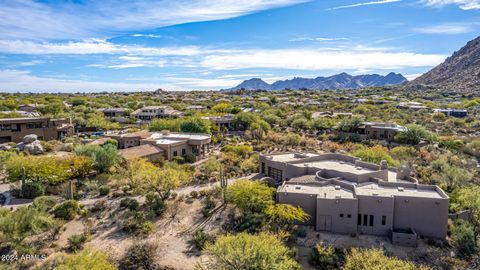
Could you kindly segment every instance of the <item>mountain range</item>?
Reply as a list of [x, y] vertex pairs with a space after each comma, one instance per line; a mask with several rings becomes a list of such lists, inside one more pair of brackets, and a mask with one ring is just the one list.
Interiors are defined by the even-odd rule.
[[342, 73], [328, 77], [306, 78], [297, 77], [287, 80], [280, 80], [273, 83], [269, 84], [259, 78], [254, 78], [244, 81], [240, 84], [230, 89], [224, 89], [224, 91], [245, 90], [276, 90], [293, 89], [291, 90], [299, 89], [322, 90], [349, 89], [357, 89], [375, 86], [382, 86], [400, 84], [406, 82], [407, 80], [403, 75], [392, 72], [385, 76], [374, 74], [353, 76], [346, 73]]
[[480, 36], [475, 39], [470, 41], [462, 48], [458, 51], [454, 52], [452, 56], [447, 58], [444, 62], [423, 75], [408, 83], [408, 87], [412, 88], [414, 87], [418, 88], [424, 86], [431, 87], [454, 92], [480, 91]]

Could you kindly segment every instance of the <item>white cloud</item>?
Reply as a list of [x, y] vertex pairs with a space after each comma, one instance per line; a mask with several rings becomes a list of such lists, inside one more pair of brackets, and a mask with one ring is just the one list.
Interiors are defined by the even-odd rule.
[[385, 70], [392, 70], [410, 67], [429, 67], [434, 66], [442, 62], [446, 57], [445, 55], [429, 54], [419, 54], [407, 52], [397, 52], [377, 50], [373, 48], [364, 48], [366, 49], [335, 51], [326, 51], [310, 49], [256, 50], [238, 51], [234, 53], [213, 55], [206, 56], [201, 64], [205, 67], [216, 70], [230, 70], [246, 68], [260, 68], [306, 70], [355, 70], [362, 69]]
[[328, 37], [296, 37], [298, 38], [293, 38], [288, 41], [294, 42], [301, 41], [347, 41], [351, 40], [349, 38], [341, 37], [336, 37], [332, 38]]
[[149, 29], [184, 23], [226, 19], [244, 15], [262, 10], [306, 2], [307, 0], [177, 0], [160, 0], [116, 1], [112, 0], [94, 1], [78, 1], [38, 2], [27, 0], [4, 0], [0, 6], [0, 36], [9, 39], [28, 39], [51, 40], [73, 39], [95, 37], [102, 37], [109, 34], [125, 31]]
[[173, 90], [181, 90], [178, 86], [167, 84], [159, 84], [149, 83], [151, 84], [139, 83], [134, 84], [126, 83], [103, 82], [80, 80], [73, 80], [54, 78], [49, 78], [36, 76], [27, 71], [9, 70], [0, 70], [0, 92], [13, 92], [17, 91], [24, 92], [78, 92], [107, 91], [142, 91], [158, 89], [159, 88]]
[[111, 43], [105, 40], [91, 39], [82, 41], [74, 42], [72, 41], [64, 43], [38, 42], [18, 40], [0, 40], [0, 52], [4, 53], [19, 54], [41, 55], [42, 54], [125, 54], [148, 55], [195, 55], [201, 52], [196, 46], [174, 47], [146, 47], [131, 45], [121, 45]]
[[424, 74], [422, 73], [417, 73], [413, 74], [408, 74], [403, 76], [408, 80], [411, 81], [421, 76], [422, 75]]
[[135, 37], [140, 37], [155, 38], [159, 38], [163, 37], [161, 35], [153, 34], [134, 34], [130, 36]]
[[334, 10], [341, 9], [358, 7], [372, 5], [377, 5], [399, 2], [403, 0], [381, 0], [379, 1], [375, 1], [365, 2], [348, 5], [339, 6], [326, 9], [329, 10]]
[[454, 5], [458, 5], [459, 8], [463, 10], [476, 10], [480, 9], [480, 0], [421, 0], [420, 2], [426, 5], [426, 6], [437, 7], [441, 7], [454, 4]]
[[415, 29], [415, 31], [419, 33], [432, 34], [458, 34], [467, 33], [472, 31], [472, 29], [471, 25], [463, 24], [441, 24], [439, 25], [429, 26]]

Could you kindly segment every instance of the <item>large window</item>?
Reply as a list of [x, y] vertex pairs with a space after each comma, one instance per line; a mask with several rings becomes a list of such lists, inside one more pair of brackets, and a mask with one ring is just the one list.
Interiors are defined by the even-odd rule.
[[276, 180], [277, 181], [282, 181], [282, 172], [281, 170], [270, 167], [268, 167], [268, 176]]
[[261, 173], [264, 174], [265, 174], [265, 164], [263, 161], [261, 164]]
[[368, 216], [370, 217], [369, 223], [369, 227], [370, 225], [372, 227], [374, 223], [374, 216], [372, 215]]
[[369, 215], [365, 214], [363, 216], [363, 226], [367, 226], [368, 224], [368, 216]]
[[382, 223], [381, 221], [382, 225], [386, 225], [386, 216], [382, 216]]
[[34, 122], [32, 123], [27, 123], [26, 126], [27, 129], [35, 129], [42, 128], [42, 126], [43, 126], [41, 122]]

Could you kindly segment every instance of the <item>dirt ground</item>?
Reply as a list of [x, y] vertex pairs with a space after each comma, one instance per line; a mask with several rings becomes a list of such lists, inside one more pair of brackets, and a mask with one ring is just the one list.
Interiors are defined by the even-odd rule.
[[348, 249], [353, 247], [362, 248], [382, 248], [388, 255], [397, 257], [401, 259], [406, 259], [423, 264], [429, 261], [434, 261], [426, 257], [449, 256], [449, 251], [445, 248], [432, 246], [427, 244], [425, 240], [419, 238], [417, 247], [408, 247], [393, 245], [388, 237], [384, 237], [368, 235], [358, 235], [354, 237], [348, 235], [325, 233], [316, 231], [311, 227], [307, 227], [303, 226], [308, 235], [304, 238], [297, 238], [295, 242], [292, 246], [298, 250], [298, 258], [302, 266], [302, 269], [316, 269], [309, 264], [310, 255], [312, 247], [314, 247], [316, 243], [321, 242], [335, 247]]
[[[156, 259], [160, 266], [168, 266], [174, 269], [182, 270], [193, 269], [195, 264], [201, 257], [200, 251], [191, 243], [192, 233], [199, 229], [202, 229], [210, 233], [215, 233], [220, 229], [226, 218], [228, 216], [227, 211], [232, 211], [232, 207], [218, 207], [210, 217], [206, 218], [201, 214], [202, 204], [201, 199], [186, 199], [182, 201], [177, 200], [168, 202], [166, 211], [160, 219], [155, 222], [156, 229], [153, 234], [146, 236], [132, 236], [120, 230], [117, 220], [117, 211], [120, 199], [110, 199], [106, 201], [105, 210], [100, 213], [92, 213], [92, 217], [85, 221], [79, 219], [66, 223], [56, 243], [59, 248], [68, 246], [68, 237], [88, 231], [92, 232], [90, 241], [85, 245], [103, 251], [114, 261], [121, 259], [130, 246], [137, 242], [147, 241], [157, 243], [159, 247], [157, 251], [158, 255]], [[98, 200], [90, 200], [86, 202], [88, 208]]]

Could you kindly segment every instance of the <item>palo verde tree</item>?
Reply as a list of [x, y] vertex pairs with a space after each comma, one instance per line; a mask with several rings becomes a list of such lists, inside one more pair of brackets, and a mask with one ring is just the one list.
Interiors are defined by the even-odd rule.
[[253, 235], [246, 233], [242, 233], [235, 235], [224, 235], [219, 237], [214, 244], [207, 244], [204, 251], [209, 257], [208, 261], [197, 265], [197, 269], [222, 269], [226, 270], [247, 269], [260, 269], [291, 270], [300, 269], [300, 265], [293, 258], [293, 252], [280, 240], [275, 236], [268, 234], [262, 233], [258, 235]]

